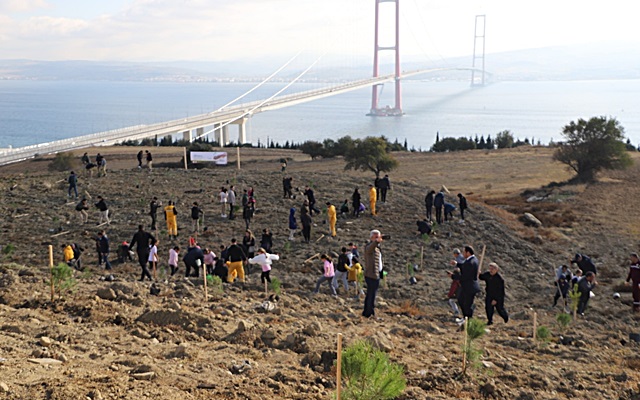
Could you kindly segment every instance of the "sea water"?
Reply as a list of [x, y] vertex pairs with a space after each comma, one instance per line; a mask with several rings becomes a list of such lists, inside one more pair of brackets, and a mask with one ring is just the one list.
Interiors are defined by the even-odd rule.
[[[270, 140], [277, 142], [334, 139], [347, 135], [357, 138], [373, 135], [384, 135], [392, 140], [407, 141], [410, 147], [426, 150], [433, 144], [437, 133], [440, 138], [451, 136], [494, 136], [500, 131], [509, 130], [518, 138], [546, 142], [560, 140], [563, 126], [576, 119], [604, 116], [617, 118], [634, 145], [640, 140], [640, 80], [501, 82], [471, 89], [468, 82], [407, 80], [402, 83], [402, 105], [405, 115], [401, 117], [367, 117], [371, 104], [371, 89], [362, 89], [282, 109], [254, 115], [247, 122], [247, 137], [250, 142], [263, 144]], [[0, 80], [0, 148], [23, 146], [135, 125], [152, 123], [187, 117], [215, 110], [251, 89], [254, 83], [211, 82], [191, 83], [82, 81], [38, 81]], [[243, 103], [269, 98], [286, 83], [267, 83], [237, 103]], [[393, 106], [394, 87], [388, 83], [381, 90], [380, 107]], [[319, 88], [331, 84], [323, 83], [297, 83], [282, 94]], [[230, 126], [230, 140], [237, 140], [236, 126]]]

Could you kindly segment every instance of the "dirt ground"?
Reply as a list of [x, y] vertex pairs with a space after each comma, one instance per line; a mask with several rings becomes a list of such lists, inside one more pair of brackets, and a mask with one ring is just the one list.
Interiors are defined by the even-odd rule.
[[[242, 170], [235, 169], [235, 151], [229, 153], [230, 166], [186, 171], [166, 166], [179, 165], [183, 149], [154, 147], [154, 171], [138, 170], [135, 155], [140, 148], [113, 147], [86, 150], [93, 156], [99, 151], [107, 157], [109, 172], [106, 177], [80, 177], [79, 190], [93, 201], [101, 194], [110, 206], [113, 222], [105, 228], [112, 244], [112, 261], [116, 245], [133, 237], [139, 223], [149, 227], [148, 204], [152, 196], [177, 202], [180, 247], [186, 248], [190, 232], [189, 208], [194, 200], [204, 205], [206, 233], [198, 236], [199, 245], [216, 249], [244, 232], [244, 221], [221, 219], [217, 199], [220, 186], [234, 183], [238, 192], [254, 186], [258, 209], [250, 227], [257, 233], [268, 227], [274, 232], [274, 251], [281, 255], [271, 274], [282, 281], [282, 294], [275, 310], [262, 312], [266, 296], [256, 267], [249, 272], [247, 288], [224, 284], [221, 291], [211, 288], [205, 300], [202, 279], [185, 279], [183, 265], [175, 278], [167, 279], [165, 272], [170, 245], [163, 220], [159, 221], [159, 295], [151, 295], [149, 282], [140, 283], [137, 261], [114, 262], [113, 281], [104, 281], [107, 271], [97, 268], [94, 240], [98, 212], [91, 206], [89, 224], [81, 225], [66, 192], [66, 172], [48, 172], [49, 157], [0, 168], [1, 263], [0, 268], [0, 399], [332, 399], [336, 385], [334, 363], [337, 333], [342, 333], [346, 345], [361, 338], [372, 342], [405, 368], [407, 388], [398, 399], [640, 399], [640, 345], [628, 337], [640, 331], [639, 318], [631, 313], [631, 294], [622, 284], [628, 271], [628, 253], [639, 250], [637, 221], [640, 215], [635, 199], [640, 195], [640, 166], [637, 162], [630, 170], [604, 173], [597, 184], [568, 186], [546, 185], [567, 180], [571, 174], [551, 159], [551, 149], [538, 148], [439, 154], [397, 153], [400, 167], [389, 174], [392, 184], [387, 203], [378, 205], [380, 215], [338, 219], [338, 238], [328, 239], [325, 215], [315, 216], [311, 244], [288, 240], [288, 208], [301, 206], [302, 197], [283, 199], [279, 158], [290, 159], [286, 172], [298, 189], [311, 184], [321, 205], [328, 201], [338, 204], [359, 187], [364, 194], [374, 174], [344, 170], [341, 159], [312, 161], [297, 151], [241, 149]], [[498, 320], [477, 343], [482, 350], [481, 360], [462, 375], [462, 338], [445, 299], [450, 282], [446, 274], [453, 249], [467, 244], [486, 251], [482, 265], [498, 262], [506, 282], [509, 323]], [[377, 314], [382, 320], [361, 319], [362, 301], [340, 289], [338, 298], [333, 298], [325, 285], [316, 296], [310, 294], [320, 273], [320, 261], [304, 262], [316, 253], [335, 252], [351, 241], [363, 248], [369, 231], [376, 228], [392, 237], [383, 243], [384, 261], [389, 273], [378, 297]], [[578, 251], [592, 256], [599, 268], [598, 285], [585, 315], [563, 329], [555, 322], [561, 307], [552, 309], [553, 270]], [[465, 223], [455, 220], [436, 227], [436, 234], [424, 240], [416, 234], [416, 220], [424, 216], [424, 197], [427, 187], [437, 189], [446, 184], [451, 203], [459, 191], [467, 194], [470, 207]], [[77, 287], [51, 303], [47, 247], [53, 245], [56, 262], [62, 260], [62, 243], [81, 243], [86, 271], [76, 273]], [[549, 341], [532, 340], [534, 312], [538, 324], [550, 328]], [[526, 227], [520, 217], [528, 211], [542, 221], [542, 227]], [[482, 295], [476, 301], [476, 316], [486, 321]], [[408, 267], [417, 264], [416, 285], [409, 284]], [[614, 300], [613, 292], [621, 292], [621, 300]]]

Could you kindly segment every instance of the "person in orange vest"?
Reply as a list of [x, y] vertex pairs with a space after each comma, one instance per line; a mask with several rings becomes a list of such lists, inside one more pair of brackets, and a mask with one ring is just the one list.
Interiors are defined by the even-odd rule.
[[336, 232], [337, 212], [335, 206], [330, 203], [332, 202], [328, 202], [326, 203], [327, 207], [327, 213], [328, 217], [331, 236], [334, 237], [338, 234]]
[[369, 186], [369, 201], [371, 213], [373, 216], [377, 215], [376, 210], [376, 200], [377, 192], [375, 187], [371, 184]]

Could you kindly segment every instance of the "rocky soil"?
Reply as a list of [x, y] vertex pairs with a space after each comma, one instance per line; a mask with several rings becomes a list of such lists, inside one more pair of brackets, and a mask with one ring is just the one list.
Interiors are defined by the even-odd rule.
[[[639, 319], [630, 313], [631, 296], [620, 283], [626, 278], [628, 252], [639, 250], [633, 223], [640, 212], [634, 208], [640, 168], [605, 175], [596, 185], [520, 189], [521, 195], [495, 193], [486, 201], [478, 192], [468, 197], [471, 209], [464, 225], [457, 220], [437, 227], [435, 235], [425, 240], [416, 235], [415, 221], [424, 214], [423, 200], [426, 187], [450, 186], [450, 202], [463, 185], [449, 183], [449, 176], [460, 176], [455, 164], [442, 162], [447, 155], [402, 155], [400, 170], [392, 172], [393, 189], [386, 204], [379, 204], [379, 216], [338, 220], [338, 238], [329, 239], [323, 217], [315, 217], [311, 244], [286, 241], [288, 210], [301, 204], [300, 192], [295, 200], [283, 199], [278, 159], [285, 153], [262, 153], [237, 171], [233, 166], [189, 171], [159, 167], [152, 172], [129, 168], [133, 163], [115, 149], [107, 178], [80, 179], [80, 190], [94, 199], [101, 194], [111, 206], [113, 223], [106, 230], [114, 246], [132, 237], [139, 223], [149, 224], [147, 213], [150, 197], [177, 201], [180, 246], [185, 248], [190, 234], [189, 207], [194, 200], [204, 204], [206, 233], [198, 237], [199, 244], [216, 249], [243, 234], [244, 221], [220, 219], [216, 198], [220, 186], [235, 183], [237, 189], [255, 187], [258, 210], [251, 226], [256, 233], [267, 227], [274, 231], [274, 250], [282, 256], [271, 274], [284, 283], [277, 307], [268, 304], [255, 267], [245, 289], [230, 284], [204, 298], [202, 279], [184, 279], [182, 266], [177, 278], [165, 280], [163, 272], [171, 243], [160, 220], [160, 295], [151, 295], [149, 283], [136, 282], [140, 272], [136, 262], [114, 263], [114, 281], [104, 281], [106, 272], [97, 268], [93, 240], [98, 211], [91, 209], [90, 224], [80, 226], [73, 205], [66, 197], [65, 173], [46, 173], [46, 161], [34, 161], [5, 169], [0, 185], [1, 259], [0, 270], [0, 399], [331, 399], [335, 390], [336, 335], [342, 332], [346, 345], [358, 339], [368, 340], [406, 368], [407, 389], [398, 399], [561, 399], [565, 398], [640, 399], [640, 344], [629, 339], [630, 333], [640, 333]], [[510, 323], [496, 322], [478, 342], [483, 351], [480, 362], [462, 375], [462, 339], [445, 299], [450, 281], [445, 273], [453, 250], [467, 244], [486, 251], [483, 263], [498, 262], [506, 281]], [[362, 300], [343, 292], [331, 298], [325, 285], [317, 296], [310, 295], [320, 271], [320, 262], [303, 262], [316, 253], [333, 252], [352, 241], [362, 248], [370, 230], [376, 228], [392, 237], [383, 243], [384, 260], [390, 272], [377, 300], [379, 321], [361, 319]], [[553, 269], [579, 251], [593, 256], [600, 270], [598, 286], [586, 314], [563, 332], [554, 320], [561, 308], [551, 309]], [[363, 173], [343, 172], [341, 160], [307, 161], [298, 153], [286, 153], [292, 160], [287, 171], [296, 186], [313, 185], [319, 204], [347, 199], [356, 185], [364, 192], [372, 177]], [[86, 272], [76, 274], [77, 289], [50, 302], [47, 246], [52, 243], [57, 263], [62, 257], [61, 244], [71, 241], [84, 245]], [[489, 163], [482, 169], [483, 152], [466, 152], [481, 167], [473, 184], [480, 188], [498, 180]], [[534, 311], [539, 324], [548, 326], [552, 334], [548, 343], [532, 340]], [[406, 265], [420, 265], [421, 250], [424, 258], [415, 285], [410, 285]], [[502, 153], [503, 157], [513, 157], [513, 174], [531, 153]], [[525, 226], [520, 215], [529, 211], [543, 223], [538, 227]], [[482, 298], [476, 300], [478, 318], [485, 319]], [[548, 175], [560, 174], [561, 166], [551, 166]], [[613, 300], [613, 292], [622, 292], [622, 300]]]

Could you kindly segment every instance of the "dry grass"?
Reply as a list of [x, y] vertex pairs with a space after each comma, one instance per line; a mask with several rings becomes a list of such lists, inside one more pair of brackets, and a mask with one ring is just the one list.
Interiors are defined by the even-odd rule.
[[399, 306], [393, 306], [388, 308], [387, 312], [391, 314], [404, 315], [412, 317], [423, 317], [427, 315], [425, 313], [415, 302], [408, 300], [402, 302]]

